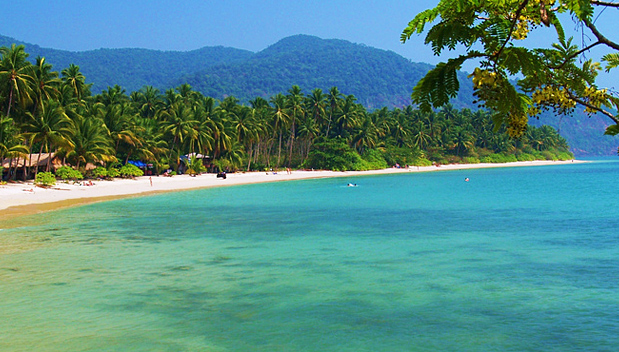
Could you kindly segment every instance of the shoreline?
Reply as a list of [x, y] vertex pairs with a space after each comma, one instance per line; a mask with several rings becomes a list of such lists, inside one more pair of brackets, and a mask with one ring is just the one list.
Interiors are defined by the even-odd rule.
[[248, 172], [228, 174], [225, 180], [216, 178], [216, 174], [204, 174], [193, 177], [186, 175], [179, 175], [171, 177], [152, 176], [152, 187], [148, 176], [144, 176], [133, 179], [116, 179], [112, 181], [95, 181], [93, 186], [84, 186], [76, 184], [58, 183], [53, 188], [45, 188], [35, 187], [32, 181], [13, 183], [0, 186], [0, 221], [5, 221], [12, 218], [56, 210], [65, 208], [118, 199], [208, 188], [262, 183], [324, 178], [347, 177], [355, 177], [369, 175], [428, 172], [490, 168], [532, 166], [561, 165], [587, 162], [576, 160], [567, 161], [528, 161], [507, 163], [453, 164], [437, 166], [430, 166], [361, 171], [307, 171], [297, 170], [288, 172]]

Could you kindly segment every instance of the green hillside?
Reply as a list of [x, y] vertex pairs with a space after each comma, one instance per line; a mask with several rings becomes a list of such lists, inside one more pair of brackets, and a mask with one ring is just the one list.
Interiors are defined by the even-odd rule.
[[[197, 90], [207, 95], [220, 99], [232, 95], [245, 102], [256, 97], [266, 98], [285, 91], [295, 84], [304, 87], [320, 88], [326, 90], [336, 85], [343, 93], [355, 95], [360, 103], [370, 109], [389, 107], [402, 107], [410, 104], [410, 95], [413, 85], [433, 66], [423, 63], [414, 63], [393, 52], [378, 49], [342, 40], [327, 40], [305, 35], [298, 35], [283, 39], [262, 51], [255, 54], [248, 61], [213, 66], [177, 80], [175, 84], [188, 83]], [[462, 93], [463, 98], [453, 104], [458, 107], [472, 107], [471, 98], [472, 87], [467, 84]], [[468, 81], [463, 74], [462, 79]]]
[[29, 58], [32, 63], [37, 56], [45, 57], [47, 62], [52, 63], [55, 70], [60, 71], [72, 64], [78, 65], [81, 71], [87, 78], [89, 83], [93, 83], [92, 92], [98, 93], [111, 86], [119, 85], [129, 92], [136, 91], [146, 85], [150, 85], [162, 89], [169, 88], [171, 83], [179, 77], [204, 69], [209, 66], [246, 60], [254, 54], [249, 51], [224, 47], [206, 47], [196, 50], [186, 52], [172, 51], [162, 51], [142, 49], [102, 49], [79, 52], [75, 52], [44, 48], [0, 35], [0, 46], [10, 47], [13, 43], [25, 45], [26, 52], [30, 54]]

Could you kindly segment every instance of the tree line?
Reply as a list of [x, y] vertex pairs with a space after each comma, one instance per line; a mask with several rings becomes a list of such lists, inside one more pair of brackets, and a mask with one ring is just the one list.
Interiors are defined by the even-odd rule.
[[[208, 155], [211, 168], [221, 170], [264, 170], [284, 168], [327, 168], [339, 170], [379, 168], [396, 165], [421, 165], [444, 163], [571, 158], [566, 141], [552, 127], [529, 128], [526, 134], [516, 139], [506, 134], [504, 128], [496, 127], [487, 111], [455, 110], [449, 105], [437, 111], [422, 112], [411, 107], [368, 111], [351, 95], [343, 95], [336, 86], [327, 90], [315, 89], [306, 93], [297, 85], [268, 99], [257, 97], [245, 105], [232, 95], [220, 101], [196, 91], [187, 83], [162, 92], [151, 86], [129, 93], [116, 84], [94, 96], [78, 66], [73, 64], [57, 73], [43, 57], [37, 57], [34, 64], [28, 61], [24, 46], [0, 47], [0, 159], [26, 159], [42, 153], [54, 153], [66, 163], [81, 171], [88, 163], [110, 168], [136, 159], [151, 164], [157, 173], [167, 169], [180, 170], [197, 154]], [[26, 177], [31, 177], [39, 170], [26, 170]]]

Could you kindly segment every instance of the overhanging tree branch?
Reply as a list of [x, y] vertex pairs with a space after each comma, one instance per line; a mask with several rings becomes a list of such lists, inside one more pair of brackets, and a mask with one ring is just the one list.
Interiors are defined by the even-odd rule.
[[619, 3], [618, 3], [603, 1], [592, 0], [591, 3], [591, 4], [596, 5], [610, 7], [614, 7], [619, 8]]
[[611, 41], [604, 36], [590, 20], [584, 18], [583, 22], [592, 32], [596, 37], [598, 41], [614, 49], [619, 51], [619, 44], [615, 43], [616, 42]]
[[608, 117], [612, 120], [617, 124], [619, 124], [619, 118], [611, 113], [599, 107], [597, 107], [587, 102], [572, 94], [571, 90], [566, 89], [568, 95], [570, 99], [571, 99], [577, 103], [582, 105], [588, 108], [603, 114], [604, 115]]

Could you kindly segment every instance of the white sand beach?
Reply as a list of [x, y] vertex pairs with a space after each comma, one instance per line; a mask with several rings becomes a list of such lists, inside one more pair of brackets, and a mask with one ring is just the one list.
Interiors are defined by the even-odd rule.
[[204, 174], [194, 177], [186, 175], [179, 175], [171, 177], [152, 176], [152, 187], [149, 176], [145, 176], [134, 179], [116, 179], [112, 181], [94, 181], [93, 186], [85, 186], [81, 184], [71, 184], [59, 182], [53, 188], [42, 188], [34, 186], [32, 181], [26, 182], [11, 183], [0, 186], [0, 220], [15, 216], [53, 210], [65, 207], [127, 197], [193, 189], [270, 182], [335, 177], [345, 177], [382, 174], [426, 172], [486, 168], [554, 165], [579, 163], [584, 161], [532, 161], [497, 164], [456, 164], [436, 166], [400, 168], [392, 168], [380, 170], [339, 172], [331, 171], [308, 171], [294, 170], [289, 173], [282, 171], [275, 173], [258, 172], [238, 173], [228, 174], [226, 179], [217, 178], [215, 174]]

